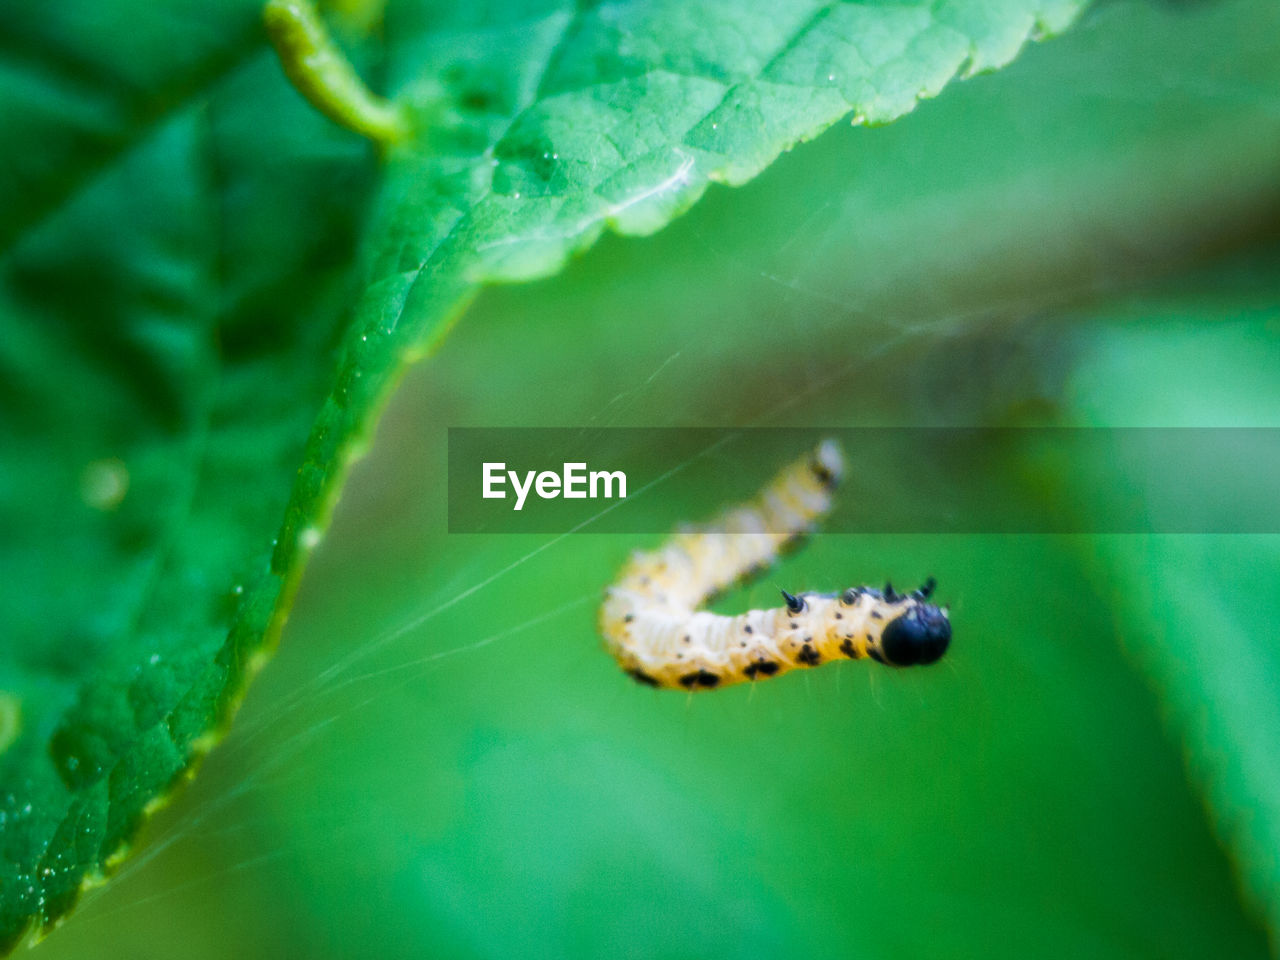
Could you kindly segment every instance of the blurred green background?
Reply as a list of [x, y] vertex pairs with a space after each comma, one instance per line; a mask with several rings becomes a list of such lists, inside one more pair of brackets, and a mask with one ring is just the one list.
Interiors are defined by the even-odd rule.
[[[630, 551], [659, 537], [446, 535], [444, 438], [447, 426], [1280, 425], [1280, 60], [1271, 5], [1238, 2], [1102, 4], [1066, 37], [1031, 47], [1006, 71], [965, 81], [889, 128], [835, 128], [739, 190], [715, 189], [688, 215], [648, 240], [608, 238], [554, 279], [485, 291], [435, 357], [410, 372], [310, 566], [279, 651], [195, 782], [145, 828], [138, 854], [39, 948], [43, 957], [403, 956], [1266, 957], [1267, 884], [1276, 878], [1276, 685], [1280, 677], [1280, 543], [1270, 537], [820, 536], [720, 609], [773, 604], [777, 585], [818, 589], [937, 575], [956, 627], [951, 653], [935, 669], [895, 672], [854, 663], [696, 698], [631, 685], [600, 648], [593, 621], [600, 592]], [[1068, 512], [1085, 491], [1012, 451], [1009, 482]], [[723, 505], [710, 488], [681, 507], [694, 520]], [[910, 489], [883, 489], [876, 501], [910, 501]]]

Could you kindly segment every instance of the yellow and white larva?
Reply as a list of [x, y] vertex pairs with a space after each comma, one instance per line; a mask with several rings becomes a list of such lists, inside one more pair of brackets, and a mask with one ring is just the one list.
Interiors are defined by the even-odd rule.
[[753, 576], [773, 563], [780, 550], [803, 534], [830, 509], [833, 492], [843, 470], [842, 452], [835, 442], [827, 439], [805, 458], [783, 470], [755, 500], [732, 509], [708, 526], [680, 532], [655, 551], [635, 553], [606, 593], [599, 624], [608, 648], [624, 670], [638, 682], [657, 687], [698, 691], [776, 676], [796, 668], [817, 666], [831, 660], [869, 658], [891, 666], [930, 664], [941, 658], [950, 642], [951, 628], [946, 611], [928, 602], [934, 580], [908, 594], [897, 594], [888, 583], [883, 590], [857, 587], [830, 594], [783, 592], [785, 606], [727, 617], [698, 609], [736, 581]]

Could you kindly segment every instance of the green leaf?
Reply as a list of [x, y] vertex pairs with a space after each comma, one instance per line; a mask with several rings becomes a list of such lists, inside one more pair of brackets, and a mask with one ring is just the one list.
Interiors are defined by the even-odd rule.
[[[16, 218], [34, 218], [0, 266], [0, 364], [4, 376], [0, 445], [5, 455], [0, 505], [6, 537], [0, 556], [6, 641], [0, 649], [0, 690], [20, 733], [0, 757], [0, 945], [10, 946], [32, 920], [47, 926], [63, 916], [84, 884], [96, 881], [124, 853], [140, 821], [218, 736], [261, 652], [278, 632], [277, 604], [298, 570], [270, 568], [271, 545], [315, 410], [332, 384], [333, 348], [347, 311], [358, 210], [371, 185], [369, 149], [314, 115], [283, 83], [259, 41], [258, 56], [225, 73], [209, 96], [189, 97], [169, 114], [139, 121], [95, 156], [108, 163], [92, 173], [61, 163], [54, 143], [30, 191], [41, 203], [10, 207]], [[157, 34], [178, 7], [159, 12], [132, 40], [149, 35], [159, 52], [176, 46]], [[30, 58], [56, 74], [55, 49], [35, 48]], [[118, 87], [100, 91], [124, 104], [132, 91], [122, 74]], [[126, 42], [120, 70], [137, 70]]]
[[594, 242], [607, 227], [624, 234], [650, 234], [690, 207], [713, 180], [741, 185], [786, 150], [846, 116], [886, 123], [913, 108], [919, 98], [935, 95], [957, 74], [1002, 66], [1033, 36], [1065, 28], [1084, 0], [953, 0], [939, 4], [840, 4], [795, 0], [758, 11], [743, 4], [670, 2], [585, 7], [555, 2], [532, 3], [495, 23], [471, 8], [393, 7], [388, 23], [390, 85], [413, 118], [418, 138], [391, 151], [372, 235], [368, 288], [357, 308], [335, 391], [321, 412], [280, 542], [284, 552], [326, 511], [333, 485], [350, 458], [343, 445], [378, 409], [406, 363], [432, 351], [482, 283], [526, 280], [550, 274]]

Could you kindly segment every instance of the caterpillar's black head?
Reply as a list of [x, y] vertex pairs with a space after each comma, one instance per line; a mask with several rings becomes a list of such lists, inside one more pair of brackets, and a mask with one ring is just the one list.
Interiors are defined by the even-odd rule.
[[886, 663], [896, 666], [925, 665], [938, 661], [947, 650], [951, 636], [951, 626], [946, 614], [936, 606], [919, 601], [886, 625], [881, 635], [880, 648]]

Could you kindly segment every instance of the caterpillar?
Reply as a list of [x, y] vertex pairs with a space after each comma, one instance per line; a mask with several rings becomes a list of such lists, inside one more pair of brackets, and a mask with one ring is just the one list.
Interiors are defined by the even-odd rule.
[[660, 688], [700, 691], [763, 679], [841, 659], [870, 659], [889, 666], [925, 665], [937, 661], [950, 645], [951, 629], [947, 610], [928, 602], [937, 584], [932, 577], [918, 590], [899, 595], [889, 583], [882, 589], [855, 587], [836, 593], [783, 593], [784, 606], [726, 617], [699, 608], [736, 582], [750, 579], [772, 564], [780, 551], [806, 533], [829, 509], [845, 464], [838, 443], [827, 439], [805, 457], [784, 469], [753, 501], [730, 509], [709, 525], [682, 530], [656, 550], [634, 553], [605, 594], [598, 621], [607, 648], [625, 672], [639, 683]]

